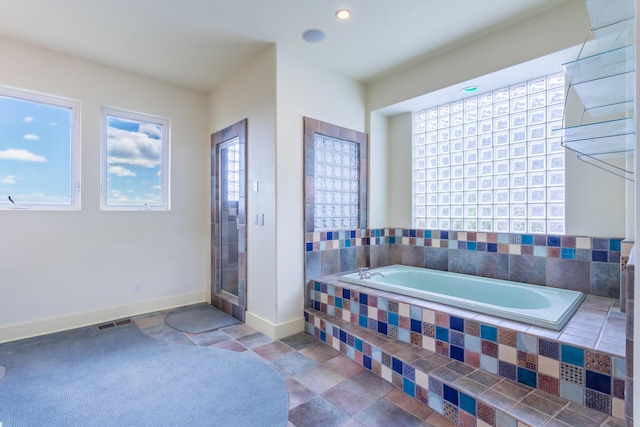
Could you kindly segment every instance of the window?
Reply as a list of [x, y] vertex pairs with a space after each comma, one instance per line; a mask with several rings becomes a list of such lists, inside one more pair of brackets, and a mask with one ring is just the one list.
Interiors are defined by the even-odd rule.
[[559, 73], [512, 85], [496, 90], [416, 112], [414, 116], [414, 225], [419, 228], [495, 232], [564, 234], [564, 151], [560, 139], [551, 136], [551, 130], [562, 127], [565, 94], [564, 74]]
[[103, 159], [102, 163], [101, 208], [105, 210], [169, 210], [168, 176], [169, 166], [169, 123], [167, 119], [104, 107], [102, 125], [102, 145]]
[[311, 118], [304, 117], [305, 184], [305, 233], [351, 230], [355, 236], [355, 230], [366, 228], [367, 221], [366, 192], [366, 179], [367, 175], [366, 164], [368, 145], [367, 134], [334, 125]]
[[79, 192], [80, 103], [73, 100], [6, 87], [0, 87], [0, 208], [6, 209], [67, 210], [76, 210], [80, 208]]

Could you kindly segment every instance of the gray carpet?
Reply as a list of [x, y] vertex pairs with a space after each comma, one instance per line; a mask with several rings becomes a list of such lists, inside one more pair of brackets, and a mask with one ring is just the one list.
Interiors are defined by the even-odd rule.
[[181, 332], [194, 333], [201, 333], [240, 323], [241, 322], [207, 303], [203, 303], [173, 310], [165, 316], [165, 324], [170, 327]]
[[148, 337], [132, 323], [98, 331], [94, 326], [0, 345], [0, 361], [6, 368], [5, 378], [0, 381], [0, 422], [3, 427], [44, 426], [86, 427], [101, 426], [262, 426], [284, 427], [288, 424], [288, 392], [282, 377], [275, 368], [252, 356], [219, 349], [167, 343]]

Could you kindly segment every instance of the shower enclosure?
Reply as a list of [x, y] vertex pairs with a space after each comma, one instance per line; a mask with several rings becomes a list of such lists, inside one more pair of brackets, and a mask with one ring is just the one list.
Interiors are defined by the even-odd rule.
[[246, 119], [211, 135], [211, 253], [212, 305], [243, 321], [246, 308], [246, 199], [245, 193], [246, 171]]

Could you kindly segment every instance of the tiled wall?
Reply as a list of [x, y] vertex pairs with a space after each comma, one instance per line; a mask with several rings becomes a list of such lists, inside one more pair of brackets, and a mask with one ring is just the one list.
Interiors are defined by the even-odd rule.
[[633, 329], [634, 319], [634, 291], [635, 269], [636, 260], [635, 255], [630, 258], [626, 268], [626, 318], [627, 322], [626, 331], [626, 362], [625, 401], [625, 426], [632, 427], [634, 418], [633, 409], [633, 371], [634, 373], [633, 365], [634, 327]]
[[403, 264], [535, 284], [576, 290], [589, 294], [619, 299], [620, 291], [620, 270], [621, 238], [597, 238], [578, 236], [461, 232], [433, 230], [399, 229], [370, 229], [306, 233], [305, 250], [306, 281], [326, 275], [355, 270], [359, 267], [375, 267], [393, 264]]
[[[564, 398], [606, 414], [623, 418], [625, 409], [625, 358], [616, 355], [568, 344], [547, 335], [550, 331], [534, 327], [523, 332], [514, 322], [513, 326], [492, 323], [491, 318], [469, 318], [438, 310], [437, 305], [427, 308], [375, 295], [375, 291], [368, 293], [358, 292], [349, 285], [339, 286], [313, 280], [309, 285], [309, 307], [331, 316], [398, 340], [418, 346], [482, 370]], [[397, 384], [415, 398], [417, 392], [413, 366], [406, 370], [400, 361], [398, 369], [390, 356], [379, 349], [366, 348], [360, 339], [346, 331], [324, 330], [319, 338], [326, 342], [326, 334], [332, 335], [357, 351], [362, 364], [375, 372], [374, 363], [381, 364], [403, 376]], [[595, 306], [605, 302], [601, 299], [590, 303]], [[431, 393], [431, 384], [422, 384]]]

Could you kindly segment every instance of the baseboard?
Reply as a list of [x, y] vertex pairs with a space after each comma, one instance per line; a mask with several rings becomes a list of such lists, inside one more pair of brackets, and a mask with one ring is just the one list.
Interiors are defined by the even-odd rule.
[[150, 312], [169, 309], [177, 307], [206, 301], [204, 292], [193, 293], [149, 300], [90, 311], [41, 319], [33, 321], [0, 327], [0, 343], [52, 333], [107, 322]]
[[294, 334], [299, 332], [304, 331], [305, 323], [303, 316], [294, 320], [280, 324], [274, 324], [256, 315], [249, 311], [245, 311], [245, 323], [273, 339], [280, 339]]

